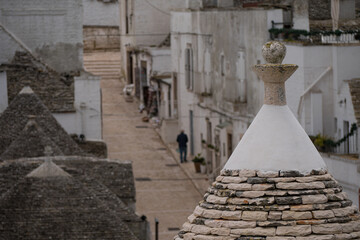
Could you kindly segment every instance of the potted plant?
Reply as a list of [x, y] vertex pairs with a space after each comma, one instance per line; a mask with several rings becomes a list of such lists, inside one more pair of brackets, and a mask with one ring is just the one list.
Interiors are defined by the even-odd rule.
[[207, 173], [206, 172], [206, 164], [204, 160], [200, 165], [200, 172], [203, 174]]
[[205, 163], [205, 159], [202, 157], [200, 153], [198, 153], [192, 160], [192, 162], [194, 162], [195, 169], [196, 173], [200, 173], [200, 167], [202, 163]]

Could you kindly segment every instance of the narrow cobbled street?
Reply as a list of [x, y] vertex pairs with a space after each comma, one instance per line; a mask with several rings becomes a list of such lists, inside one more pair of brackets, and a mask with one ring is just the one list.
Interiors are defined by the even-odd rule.
[[103, 53], [92, 53], [84, 54], [85, 66], [87, 70], [95, 74], [103, 76], [101, 83], [102, 93], [103, 128], [103, 139], [107, 143], [109, 159], [128, 160], [133, 161], [133, 166], [136, 189], [136, 210], [139, 215], [146, 215], [151, 225], [152, 239], [155, 239], [155, 217], [159, 222], [159, 240], [166, 240], [173, 239], [186, 219], [193, 211], [195, 207], [202, 197], [186, 175], [179, 166], [150, 123], [141, 122], [143, 116], [137, 109], [139, 105], [135, 102], [126, 102], [123, 93], [123, 83], [119, 69], [120, 57], [120, 52], [107, 52]]

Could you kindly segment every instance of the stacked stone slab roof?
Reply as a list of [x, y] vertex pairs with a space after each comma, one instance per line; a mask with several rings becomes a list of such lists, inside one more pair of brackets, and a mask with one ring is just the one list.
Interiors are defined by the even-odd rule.
[[45, 156], [45, 151], [47, 147], [51, 147], [51, 153], [48, 155], [55, 156], [59, 156], [63, 155], [62, 151], [59, 148], [45, 133], [38, 125], [35, 120], [29, 120], [24, 129], [20, 133], [15, 140], [11, 142], [10, 146], [1, 154], [0, 159], [14, 159], [26, 157], [36, 157]]
[[264, 105], [243, 137], [214, 183], [208, 190], [203, 199], [188, 218], [182, 229], [174, 239], [179, 240], [332, 240], [360, 239], [360, 214], [346, 195], [337, 181], [327, 172], [325, 163], [310, 141], [308, 137], [287, 106], [285, 92], [285, 82], [296, 69], [297, 65], [281, 64], [286, 52], [285, 46], [278, 42], [269, 42], [263, 46], [263, 55], [268, 64], [257, 65], [252, 68], [265, 83], [265, 90]]
[[[59, 150], [55, 153], [60, 153], [60, 150], [65, 155], [84, 155], [83, 151], [78, 146], [56, 120], [47, 108], [29, 87], [25, 87], [10, 104], [7, 108], [0, 116], [0, 157], [2, 153], [7, 158], [16, 158], [17, 156], [28, 157], [38, 156], [44, 150], [40, 147], [46, 144], [47, 139], [51, 139], [48, 144], [55, 150], [57, 149], [53, 145], [55, 144]], [[26, 137], [31, 137], [36, 138], [37, 133], [39, 138], [44, 137], [42, 141], [39, 143], [27, 140]], [[25, 127], [29, 120], [34, 120], [39, 127], [25, 128]], [[17, 153], [14, 149], [23, 149], [22, 153]], [[6, 150], [10, 147], [9, 151]]]
[[2, 65], [1, 68], [6, 70], [7, 76], [8, 98], [10, 103], [24, 87], [29, 85], [36, 93], [51, 112], [75, 112], [74, 103], [74, 76], [80, 73], [59, 73], [49, 67], [28, 52], [21, 52], [17, 51], [14, 55], [11, 63]]
[[[124, 185], [133, 185], [127, 188], [134, 189], [134, 182], [131, 169], [131, 162], [115, 162], [86, 157], [51, 157], [44, 162], [44, 158], [38, 158], [11, 160], [3, 162], [0, 167], [0, 239], [84, 239], [127, 239], [131, 240], [144, 239], [145, 221], [135, 214], [121, 199], [121, 189], [125, 189]], [[93, 168], [102, 169], [102, 174], [96, 174], [97, 170], [92, 172]], [[109, 184], [115, 174], [117, 179], [116, 183]], [[114, 192], [115, 187], [120, 189], [119, 193]]]

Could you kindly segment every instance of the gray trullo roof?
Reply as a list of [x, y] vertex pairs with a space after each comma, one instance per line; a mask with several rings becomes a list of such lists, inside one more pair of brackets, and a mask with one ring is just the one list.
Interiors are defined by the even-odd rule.
[[[0, 154], [4, 153], [11, 144], [24, 133], [23, 130], [30, 119], [34, 119], [39, 127], [44, 133], [59, 149], [64, 155], [84, 155], [83, 151], [78, 146], [67, 133], [52, 115], [51, 113], [36, 95], [29, 87], [24, 87], [22, 91], [17, 95], [7, 108], [0, 116]], [[15, 156], [10, 156], [8, 153], [7, 158], [15, 158]], [[17, 141], [17, 145], [22, 142]], [[32, 142], [26, 142], [30, 144]]]
[[28, 121], [28, 122], [23, 130], [19, 134], [15, 140], [11, 142], [10, 146], [0, 155], [0, 159], [14, 159], [26, 157], [36, 157], [45, 156], [45, 150], [47, 147], [51, 148], [51, 153], [48, 155], [55, 156], [59, 156], [64, 155], [57, 145], [49, 138], [36, 122], [36, 120], [32, 119]]
[[269, 64], [257, 65], [252, 68], [265, 83], [265, 93], [264, 104], [221, 172], [204, 196], [204, 200], [200, 202], [175, 239], [180, 240], [285, 240], [311, 240], [360, 239], [360, 215], [338, 183], [326, 170], [326, 165], [302, 128], [286, 105], [285, 88], [285, 82], [296, 69], [297, 65], [281, 64], [286, 52], [285, 46], [278, 42], [269, 42], [263, 46], [263, 55]]
[[[128, 179], [121, 179], [121, 171], [128, 171], [128, 164], [99, 160], [83, 157], [49, 157], [45, 162], [40, 158], [24, 159], [5, 161], [0, 165], [0, 188], [1, 192], [0, 199], [0, 239], [14, 240], [21, 239], [33, 240], [44, 239], [121, 239], [138, 240], [142, 233], [140, 229], [144, 221], [122, 202], [121, 193], [117, 194], [111, 189], [119, 188], [128, 183]], [[118, 182], [111, 185], [107, 182], [114, 176], [108, 176], [115, 173]], [[102, 168], [103, 176], [97, 176], [95, 168]], [[83, 165], [83, 168], [78, 168], [78, 164]]]

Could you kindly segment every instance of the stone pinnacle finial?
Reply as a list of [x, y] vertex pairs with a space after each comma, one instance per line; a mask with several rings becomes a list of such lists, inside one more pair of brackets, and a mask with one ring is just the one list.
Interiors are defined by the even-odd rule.
[[264, 58], [267, 62], [267, 64], [259, 64], [254, 66], [253, 70], [258, 76], [258, 77], [264, 81], [265, 94], [264, 99], [264, 104], [271, 105], [276, 105], [281, 106], [286, 105], [285, 82], [295, 71], [299, 66], [292, 64], [281, 64], [281, 63], [285, 56], [286, 52], [286, 47], [281, 42], [272, 41], [264, 44], [262, 48], [262, 54]]
[[272, 41], [265, 43], [262, 48], [262, 55], [266, 62], [272, 64], [281, 64], [286, 54], [286, 49], [285, 45], [280, 42], [275, 41]]

